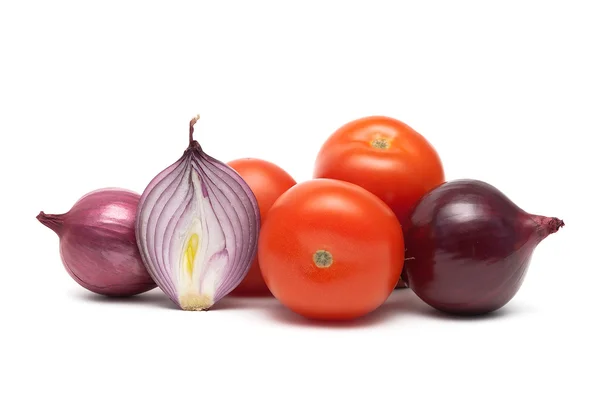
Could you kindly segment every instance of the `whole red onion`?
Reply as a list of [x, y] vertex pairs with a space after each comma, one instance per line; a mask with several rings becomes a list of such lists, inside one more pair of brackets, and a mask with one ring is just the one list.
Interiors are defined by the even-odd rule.
[[541, 241], [564, 225], [562, 220], [526, 213], [496, 188], [482, 181], [465, 179], [444, 183], [426, 194], [415, 207], [404, 229], [407, 251], [402, 278], [417, 295], [435, 309], [454, 314], [481, 314], [491, 312], [502, 307], [512, 299], [522, 285], [534, 250]]
[[135, 218], [140, 195], [129, 190], [116, 188], [106, 188], [90, 192], [79, 199], [66, 214], [46, 214], [42, 212], [37, 216], [38, 220], [57, 234], [60, 240], [60, 255], [66, 270], [75, 281], [85, 288], [96, 293], [109, 296], [126, 296], [135, 295], [157, 287], [143, 264], [137, 245], [135, 235]]

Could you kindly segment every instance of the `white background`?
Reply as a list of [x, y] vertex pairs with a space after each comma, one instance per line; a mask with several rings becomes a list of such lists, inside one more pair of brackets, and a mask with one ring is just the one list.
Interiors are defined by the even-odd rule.
[[[571, 1], [435, 2], [270, 2], [266, 1], [173, 2], [2, 2], [0, 9], [0, 116], [2, 179], [2, 321], [0, 330], [1, 398], [122, 399], [164, 398], [183, 399], [258, 398], [262, 399], [503, 398], [598, 398], [598, 257], [597, 174], [600, 170], [595, 139], [600, 131], [599, 14], [592, 2]], [[363, 320], [337, 327], [312, 323], [295, 316], [274, 301], [239, 302], [227, 300], [210, 313], [190, 313], [175, 311], [159, 290], [125, 301], [111, 301], [89, 294], [69, 277], [60, 263], [57, 236], [34, 219], [38, 212], [65, 213], [82, 194], [101, 187], [120, 186], [141, 192], [153, 176], [180, 156], [187, 144], [187, 122], [196, 112], [201, 114], [196, 136], [209, 154], [224, 161], [247, 156], [273, 160], [300, 181], [310, 179], [316, 151], [330, 133], [351, 119], [374, 114], [390, 115], [409, 124], [433, 142], [443, 160], [448, 178], [479, 178], [494, 184], [527, 211], [563, 218], [567, 226], [538, 246], [521, 292], [504, 309], [486, 318], [463, 320], [437, 315], [407, 290], [394, 293], [381, 309]]]

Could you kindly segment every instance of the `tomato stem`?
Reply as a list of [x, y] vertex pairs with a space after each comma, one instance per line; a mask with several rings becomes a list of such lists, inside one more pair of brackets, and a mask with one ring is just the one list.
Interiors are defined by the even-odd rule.
[[385, 138], [376, 138], [371, 141], [371, 146], [378, 149], [389, 149], [390, 147], [390, 140]]
[[330, 252], [329, 252], [325, 250], [317, 250], [313, 255], [313, 261], [317, 267], [322, 268], [326, 268], [330, 267], [333, 263], [333, 258]]

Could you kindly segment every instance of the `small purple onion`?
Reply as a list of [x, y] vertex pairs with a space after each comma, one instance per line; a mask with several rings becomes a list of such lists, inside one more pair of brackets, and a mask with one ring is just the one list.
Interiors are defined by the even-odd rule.
[[135, 235], [135, 216], [140, 196], [136, 193], [125, 189], [107, 188], [90, 192], [79, 199], [66, 214], [46, 214], [42, 212], [36, 217], [42, 224], [51, 229], [60, 237], [60, 253], [63, 264], [71, 277], [83, 287], [98, 294], [110, 296], [129, 296], [139, 294], [154, 288], [156, 284], [148, 273], [143, 263], [136, 244]]
[[256, 254], [260, 220], [258, 203], [249, 186], [235, 170], [205, 153], [198, 142], [193, 139], [193, 126], [200, 117], [196, 116], [190, 123], [189, 146], [177, 161], [157, 175], [149, 184], [142, 195], [137, 214], [136, 232], [138, 247], [150, 274], [164, 293], [183, 310], [207, 310], [238, 286], [248, 272]]

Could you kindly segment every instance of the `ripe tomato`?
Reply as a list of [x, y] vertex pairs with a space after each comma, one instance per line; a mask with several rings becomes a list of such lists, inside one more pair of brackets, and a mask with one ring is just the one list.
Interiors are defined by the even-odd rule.
[[394, 212], [401, 223], [405, 222], [412, 208], [423, 195], [445, 181], [445, 177], [441, 160], [433, 146], [421, 135], [403, 122], [384, 116], [373, 116], [355, 120], [344, 125], [332, 134], [322, 146], [316, 160], [314, 172], [314, 178], [329, 178], [347, 181], [361, 186], [381, 198]]
[[[268, 211], [277, 198], [287, 190], [297, 183], [288, 173], [278, 166], [270, 162], [264, 160], [253, 158], [242, 158], [227, 163], [231, 167], [247, 182], [257, 199], [261, 218], [261, 223], [264, 223]], [[258, 263], [258, 257], [256, 257], [248, 273], [242, 282], [231, 293], [231, 295], [246, 296], [253, 296], [270, 295], [270, 292], [262, 277]]]
[[300, 183], [287, 191], [274, 203], [261, 230], [258, 249], [259, 263], [265, 282], [274, 296], [292, 311], [309, 318], [335, 320], [351, 319], [362, 316], [378, 308], [390, 295], [399, 279], [404, 263], [404, 246], [402, 229], [392, 210], [375, 195], [356, 185], [346, 182], [328, 179], [316, 179]]

